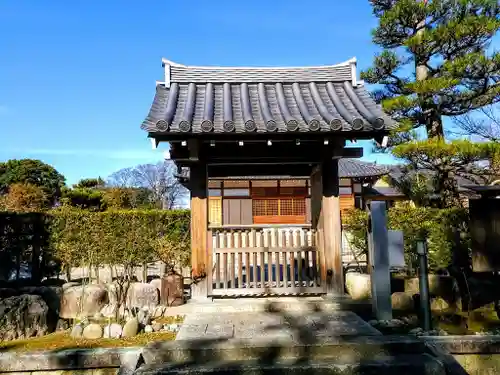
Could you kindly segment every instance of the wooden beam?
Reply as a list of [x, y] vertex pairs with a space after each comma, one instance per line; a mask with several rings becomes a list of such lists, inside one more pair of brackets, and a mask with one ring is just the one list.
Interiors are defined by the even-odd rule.
[[312, 227], [316, 232], [316, 244], [319, 254], [319, 255], [321, 285], [327, 283], [331, 283], [327, 277], [327, 269], [326, 267], [327, 263], [324, 242], [324, 224], [322, 212], [322, 175], [320, 166], [316, 166], [313, 170], [310, 181], [311, 187], [311, 223]]
[[208, 165], [208, 176], [211, 178], [243, 176], [279, 176], [302, 177], [310, 176], [311, 172], [312, 166], [308, 164], [292, 165], [268, 164], [263, 165], [248, 165], [243, 168], [238, 165], [226, 165], [228, 166], [212, 165]]
[[228, 143], [211, 147], [207, 142], [200, 145], [189, 147], [183, 146], [179, 144], [172, 144], [170, 152], [171, 159], [177, 162], [189, 164], [198, 162], [202, 158], [207, 164], [218, 165], [244, 165], [252, 164], [257, 165], [277, 163], [284, 164], [308, 164], [312, 163], [316, 164], [328, 159], [348, 157], [351, 158], [363, 156], [363, 148], [344, 148], [331, 143], [325, 144], [322, 142], [306, 142], [298, 144], [290, 142], [281, 142], [268, 144], [261, 142], [259, 143], [244, 143], [243, 147], [235, 143]]
[[340, 210], [339, 187], [338, 160], [324, 160], [321, 167], [322, 177], [322, 192], [321, 215], [323, 234], [324, 248], [326, 264], [328, 285], [327, 283], [327, 292], [336, 295], [344, 295], [344, 283], [342, 259], [342, 246]]
[[201, 282], [197, 283], [193, 290], [193, 296], [197, 298], [206, 298], [208, 291], [206, 288], [207, 284], [206, 280], [208, 263], [208, 222], [207, 201], [208, 185], [207, 166], [203, 163], [199, 163], [192, 166], [190, 172], [190, 177], [189, 186], [191, 193], [191, 252], [192, 273], [194, 279], [202, 279]]

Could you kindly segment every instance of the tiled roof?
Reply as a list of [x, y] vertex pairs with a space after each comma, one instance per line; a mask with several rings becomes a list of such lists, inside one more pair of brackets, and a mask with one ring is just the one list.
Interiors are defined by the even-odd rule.
[[195, 133], [208, 132], [222, 133], [226, 132], [301, 132], [316, 131], [327, 132], [350, 131], [384, 131], [394, 128], [394, 123], [372, 99], [362, 83], [356, 83], [355, 60], [332, 66], [285, 68], [233, 68], [211, 67], [190, 67], [177, 64], [164, 60], [165, 82], [157, 84], [155, 97], [149, 113], [143, 123], [142, 128], [150, 133], [160, 133], [191, 132]]
[[344, 158], [346, 159], [339, 159], [339, 176], [346, 178], [367, 177], [371, 177], [382, 176], [390, 172], [390, 167], [369, 162], [365, 162], [354, 159]]

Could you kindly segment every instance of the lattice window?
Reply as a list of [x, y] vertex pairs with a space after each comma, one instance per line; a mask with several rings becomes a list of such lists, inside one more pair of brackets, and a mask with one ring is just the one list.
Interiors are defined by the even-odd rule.
[[290, 199], [253, 199], [252, 204], [253, 216], [306, 216], [306, 203], [305, 199], [299, 198], [292, 198]]
[[222, 225], [222, 199], [219, 197], [210, 197], [209, 200], [209, 221], [210, 225]]

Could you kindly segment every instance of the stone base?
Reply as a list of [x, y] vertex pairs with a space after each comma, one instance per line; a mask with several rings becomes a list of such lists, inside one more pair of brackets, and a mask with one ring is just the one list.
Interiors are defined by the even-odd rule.
[[358, 362], [304, 361], [275, 362], [269, 360], [241, 361], [219, 362], [209, 361], [200, 363], [196, 363], [181, 367], [167, 363], [160, 365], [146, 365], [140, 368], [135, 374], [140, 375], [155, 375], [162, 374], [166, 375], [191, 374], [216, 374], [265, 375], [269, 374], [306, 375], [316, 374], [327, 375], [404, 375], [446, 375], [446, 370], [440, 362], [430, 356], [423, 354], [395, 358], [391, 357], [375, 360], [365, 360]]

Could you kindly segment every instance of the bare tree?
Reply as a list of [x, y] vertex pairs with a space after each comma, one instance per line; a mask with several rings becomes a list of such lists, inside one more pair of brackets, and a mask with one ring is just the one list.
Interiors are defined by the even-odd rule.
[[120, 188], [129, 187], [133, 184], [133, 172], [134, 168], [130, 167], [128, 168], [124, 168], [117, 171], [113, 173], [108, 177], [108, 181], [107, 182], [109, 186], [120, 187]]
[[175, 176], [177, 169], [172, 161], [164, 161], [156, 164], [144, 164], [131, 168], [126, 168], [118, 171], [112, 174], [109, 179], [110, 184], [115, 186], [147, 189], [151, 194], [153, 201], [159, 208], [166, 209], [170, 209], [183, 206], [183, 202], [187, 195], [187, 189], [181, 185]]
[[453, 119], [457, 129], [451, 132], [454, 135], [470, 137], [472, 140], [481, 141], [489, 141], [500, 142], [500, 106], [496, 105], [481, 108], [481, 109]]

